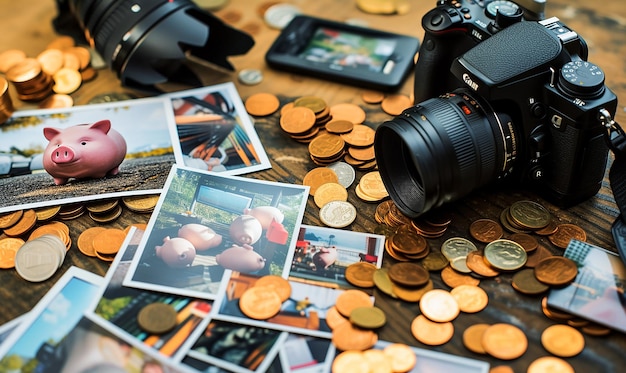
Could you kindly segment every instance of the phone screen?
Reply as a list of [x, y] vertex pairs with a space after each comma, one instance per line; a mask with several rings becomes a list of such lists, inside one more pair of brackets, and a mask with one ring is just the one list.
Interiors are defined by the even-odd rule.
[[366, 70], [372, 72], [380, 72], [384, 69], [386, 61], [391, 57], [396, 47], [396, 41], [380, 38], [360, 35], [351, 32], [324, 27], [319, 27], [313, 34], [305, 48], [299, 53], [298, 57], [314, 63], [325, 64], [330, 68], [336, 70], [352, 69], [357, 70]]

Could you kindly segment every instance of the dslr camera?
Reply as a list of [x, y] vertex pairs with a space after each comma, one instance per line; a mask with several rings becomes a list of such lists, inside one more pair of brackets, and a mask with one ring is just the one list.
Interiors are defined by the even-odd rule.
[[[614, 117], [617, 105], [616, 95], [604, 85], [605, 75], [599, 67], [587, 61], [587, 46], [581, 36], [554, 17], [538, 21], [520, 20], [492, 34], [455, 58], [446, 74], [433, 73], [432, 65], [417, 63], [416, 77], [432, 74], [434, 79], [451, 75], [452, 88], [447, 92], [419, 103], [377, 128], [374, 145], [381, 177], [393, 201], [404, 214], [416, 217], [445, 203], [459, 199], [476, 189], [496, 181], [503, 181], [530, 186], [559, 206], [573, 205], [596, 194], [604, 177], [609, 148], [602, 119], [609, 113]], [[450, 50], [457, 51], [456, 39], [450, 39]], [[415, 97], [424, 83], [418, 79]], [[466, 45], [465, 37], [459, 37], [458, 43]]]

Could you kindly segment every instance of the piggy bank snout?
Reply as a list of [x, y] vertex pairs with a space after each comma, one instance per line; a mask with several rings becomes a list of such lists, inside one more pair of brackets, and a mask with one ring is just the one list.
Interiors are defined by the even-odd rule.
[[70, 162], [75, 159], [75, 154], [72, 148], [68, 146], [60, 146], [52, 151], [51, 156], [51, 160], [56, 163], [66, 163]]

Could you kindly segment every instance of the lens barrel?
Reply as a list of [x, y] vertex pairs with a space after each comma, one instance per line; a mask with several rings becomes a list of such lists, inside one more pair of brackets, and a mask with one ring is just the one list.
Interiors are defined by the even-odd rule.
[[400, 210], [409, 217], [416, 217], [445, 203], [461, 198], [477, 188], [508, 175], [516, 157], [517, 142], [513, 124], [509, 115], [495, 112], [485, 103], [481, 103], [465, 90], [459, 90], [444, 96], [427, 100], [406, 110], [395, 118], [380, 125], [377, 130], [374, 144], [377, 162], [383, 182], [391, 198]]

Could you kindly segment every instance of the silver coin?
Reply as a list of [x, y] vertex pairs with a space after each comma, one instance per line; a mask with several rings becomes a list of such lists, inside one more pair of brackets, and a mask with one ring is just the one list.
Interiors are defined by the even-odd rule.
[[346, 188], [350, 187], [355, 180], [355, 172], [354, 168], [345, 162], [340, 161], [331, 164], [326, 167], [331, 168], [337, 175], [338, 179], [338, 183]]
[[289, 24], [294, 17], [302, 13], [300, 8], [290, 4], [284, 3], [280, 3], [272, 6], [267, 9], [264, 15], [264, 19], [267, 24], [271, 27], [278, 29], [282, 29]]
[[242, 69], [238, 74], [238, 78], [241, 83], [248, 85], [255, 85], [260, 83], [263, 79], [263, 75], [260, 69]]
[[26, 242], [18, 251], [15, 257], [15, 268], [18, 274], [24, 279], [31, 282], [41, 282], [46, 280], [53, 276], [59, 268], [65, 257], [65, 245], [57, 236], [45, 235]]
[[477, 251], [477, 247], [470, 241], [464, 238], [460, 237], [454, 237], [447, 240], [442, 244], [441, 249], [441, 253], [450, 261], [456, 258], [461, 257], [466, 257], [472, 251]]
[[499, 239], [487, 244], [484, 249], [484, 257], [487, 262], [497, 269], [504, 270], [516, 270], [524, 266], [527, 260], [527, 253], [521, 245], [513, 241], [505, 239]]
[[351, 224], [356, 218], [356, 208], [351, 203], [344, 201], [330, 201], [320, 208], [320, 220], [327, 226], [335, 228], [342, 228]]

